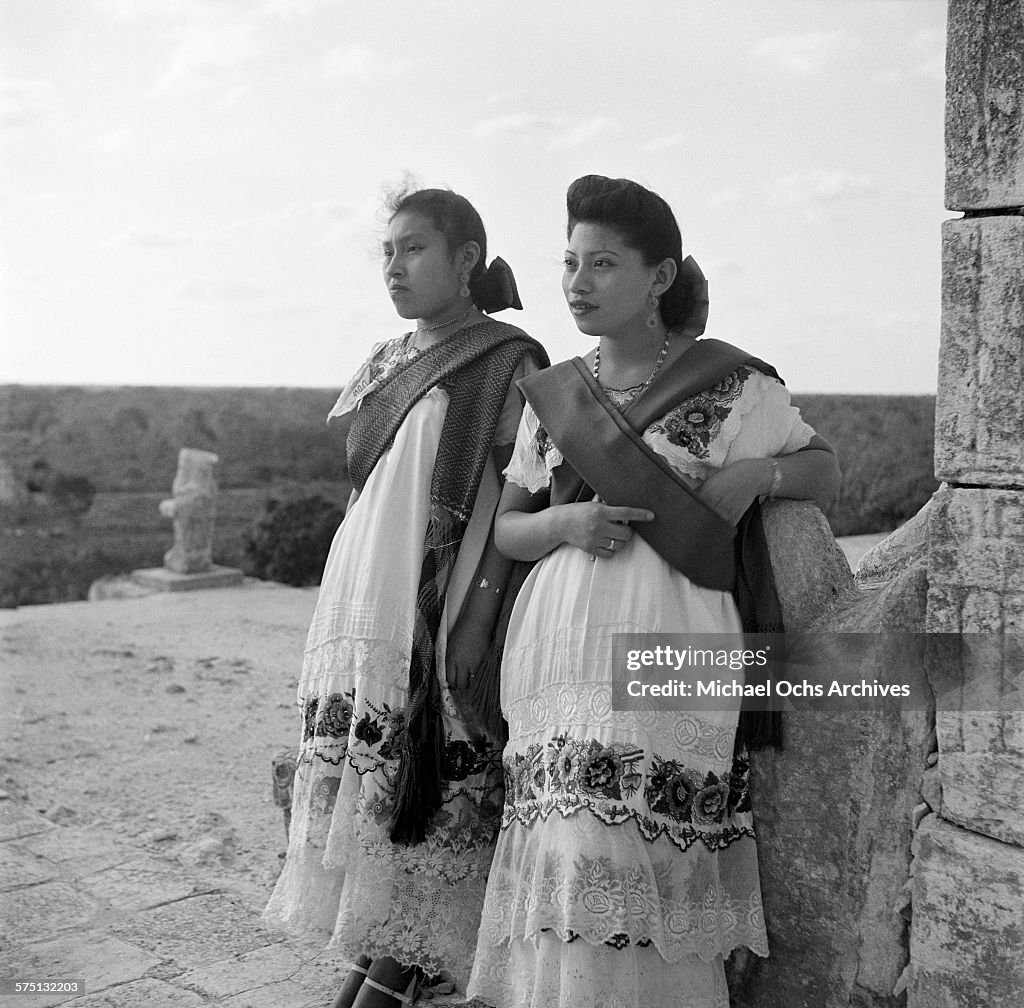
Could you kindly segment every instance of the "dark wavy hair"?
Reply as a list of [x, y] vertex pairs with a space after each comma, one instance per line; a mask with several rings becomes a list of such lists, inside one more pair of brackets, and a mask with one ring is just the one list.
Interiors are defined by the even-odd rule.
[[429, 220], [436, 229], [445, 235], [451, 253], [471, 240], [480, 246], [480, 255], [470, 274], [469, 283], [471, 294], [476, 302], [478, 294], [474, 285], [484, 274], [486, 267], [487, 241], [482, 219], [468, 199], [450, 190], [432, 188], [418, 189], [411, 185], [404, 185], [400, 189], [385, 194], [383, 202], [386, 218], [389, 223], [398, 214], [404, 212], [415, 213]]
[[626, 179], [613, 179], [598, 175], [586, 175], [575, 180], [569, 187], [567, 194], [567, 235], [570, 239], [576, 225], [583, 222], [596, 224], [615, 230], [628, 246], [641, 253], [646, 266], [653, 267], [669, 257], [675, 261], [678, 270], [672, 285], [660, 296], [660, 314], [668, 329], [681, 327], [694, 307], [694, 294], [691, 283], [682, 276], [682, 245], [680, 231], [672, 210], [663, 198], [633, 181]]

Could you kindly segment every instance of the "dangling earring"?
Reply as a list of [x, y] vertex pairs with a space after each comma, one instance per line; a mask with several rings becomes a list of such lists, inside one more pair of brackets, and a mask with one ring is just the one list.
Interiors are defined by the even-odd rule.
[[460, 280], [462, 285], [459, 291], [460, 297], [467, 298], [470, 296], [471, 292], [468, 284], [469, 278], [469, 274], [465, 272], [460, 274]]
[[652, 329], [657, 327], [660, 321], [659, 302], [658, 296], [653, 293], [649, 295], [648, 302], [651, 308], [651, 312], [646, 319], [646, 326]]

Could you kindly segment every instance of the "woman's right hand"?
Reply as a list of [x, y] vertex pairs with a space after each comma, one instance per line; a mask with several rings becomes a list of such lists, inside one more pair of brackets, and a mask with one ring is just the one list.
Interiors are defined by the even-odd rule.
[[562, 505], [556, 508], [562, 541], [573, 545], [594, 557], [608, 558], [619, 552], [635, 533], [629, 526], [629, 522], [646, 522], [654, 520], [654, 513], [645, 509], [607, 505], [599, 501], [591, 501]]

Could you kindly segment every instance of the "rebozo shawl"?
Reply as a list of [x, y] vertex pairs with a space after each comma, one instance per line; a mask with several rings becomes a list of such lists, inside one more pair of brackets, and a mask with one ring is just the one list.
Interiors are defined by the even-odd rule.
[[443, 734], [436, 654], [437, 636], [450, 578], [473, 507], [498, 422], [514, 372], [527, 353], [543, 367], [549, 363], [543, 347], [518, 328], [489, 319], [458, 331], [453, 337], [438, 343], [390, 375], [362, 403], [353, 421], [347, 441], [348, 467], [354, 487], [361, 491], [378, 459], [389, 447], [413, 405], [433, 387], [442, 383], [450, 396], [431, 480], [430, 509], [417, 595], [410, 669], [406, 729], [399, 751], [396, 803], [391, 822], [391, 841], [410, 845], [422, 842], [431, 819], [442, 805], [442, 764]]

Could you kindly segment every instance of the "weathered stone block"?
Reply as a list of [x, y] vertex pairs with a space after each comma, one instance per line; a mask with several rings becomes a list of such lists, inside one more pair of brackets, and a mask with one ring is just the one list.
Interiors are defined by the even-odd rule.
[[831, 609], [856, 593], [849, 565], [820, 510], [812, 502], [780, 500], [766, 503], [762, 516], [777, 588], [787, 630], [804, 630]]
[[[944, 726], [945, 718], [938, 717], [938, 731], [941, 756], [939, 766], [942, 783], [942, 818], [980, 833], [1024, 847], [1024, 811], [1020, 799], [1020, 788], [1024, 775], [1024, 752], [1007, 752], [1003, 747], [999, 722], [1003, 719], [1015, 718], [1019, 723], [1022, 719], [1018, 713], [1000, 715], [987, 733], [980, 733], [971, 740], [972, 744], [985, 743], [989, 747], [987, 751], [969, 752], [952, 748], [948, 737], [959, 728], [958, 724]], [[1020, 909], [1024, 916], [1024, 903]]]
[[912, 966], [908, 986], [907, 1008], [1019, 1008], [1024, 987], [1024, 917], [1024, 850], [992, 840], [929, 816], [924, 819], [916, 836], [910, 949]]
[[1024, 491], [950, 488], [936, 495], [930, 517], [927, 629], [934, 633], [963, 635], [957, 653], [950, 651], [934, 661], [928, 673], [938, 694], [936, 718], [942, 798], [941, 811], [943, 818], [1004, 841], [1024, 844], [1024, 810], [1019, 799], [1019, 783], [1024, 774], [1024, 669], [1020, 658], [1024, 620]]
[[1024, 491], [989, 489], [948, 488], [936, 494], [930, 509], [929, 532], [929, 583], [926, 628], [929, 633], [972, 633], [1021, 631], [1024, 626], [1024, 584], [1021, 573], [1024, 569]]
[[1024, 486], [1024, 397], [1020, 396], [1024, 379], [1024, 217], [1005, 216], [947, 221], [942, 226], [942, 323], [936, 411], [935, 470], [937, 479], [990, 486]]
[[[907, 924], [897, 911], [906, 902], [913, 810], [920, 802], [922, 777], [933, 742], [930, 711], [893, 708], [875, 712], [792, 712], [785, 714], [783, 750], [757, 752], [753, 761], [752, 785], [762, 883], [771, 955], [767, 960], [753, 959], [733, 975], [732, 994], [736, 1008], [848, 1008], [852, 1005], [895, 1006], [903, 1003], [892, 993], [907, 963]], [[818, 597], [817, 616], [799, 628], [826, 633], [863, 633], [898, 630], [922, 631], [927, 581], [923, 564], [911, 565], [887, 586], [871, 591], [852, 591], [847, 569], [836, 593], [821, 588], [830, 584], [830, 554], [819, 546], [805, 555], [798, 541], [791, 544], [792, 556], [776, 558], [776, 539], [766, 518], [774, 565], [787, 626], [808, 615], [807, 601]], [[805, 589], [791, 583], [790, 577], [804, 578]]]
[[230, 587], [241, 584], [244, 579], [244, 572], [238, 569], [212, 565], [207, 570], [197, 573], [181, 573], [165, 568], [147, 568], [133, 571], [131, 576], [134, 581], [146, 588], [159, 591], [184, 591]]
[[946, 164], [946, 207], [957, 210], [980, 209], [1024, 205], [1024, 9], [1019, 0], [949, 0], [947, 27], [945, 142]]
[[867, 589], [879, 587], [894, 580], [912, 565], [926, 561], [927, 551], [928, 519], [933, 496], [917, 513], [901, 526], [879, 542], [863, 555], [856, 569], [855, 582], [858, 588]]

